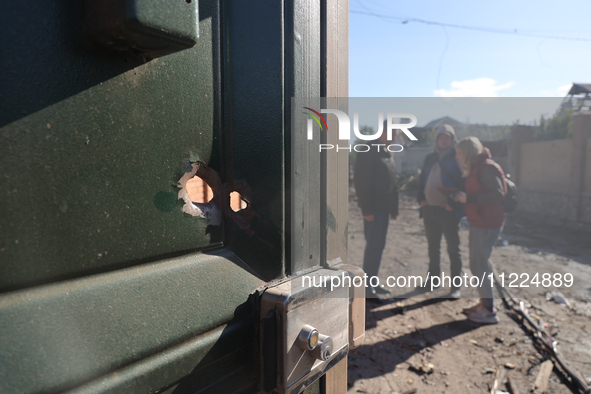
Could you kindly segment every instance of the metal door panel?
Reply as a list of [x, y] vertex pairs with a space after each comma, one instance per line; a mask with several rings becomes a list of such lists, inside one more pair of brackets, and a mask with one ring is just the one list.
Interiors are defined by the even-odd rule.
[[224, 83], [224, 139], [229, 179], [246, 182], [252, 191], [252, 206], [259, 216], [251, 222], [253, 234], [247, 234], [231, 221], [226, 222], [226, 242], [241, 258], [267, 280], [282, 277], [285, 273], [285, 187], [284, 98], [284, 6], [282, 0], [273, 0], [262, 2], [228, 1], [223, 3], [224, 61], [223, 67]]
[[109, 374], [96, 379], [82, 386], [68, 392], [68, 394], [88, 394], [100, 392], [104, 394], [137, 393], [157, 392], [170, 394], [216, 392], [220, 393], [249, 392], [257, 391], [256, 366], [252, 359], [253, 344], [243, 339], [253, 335], [254, 322], [250, 319], [243, 319], [234, 323], [223, 326], [142, 360]]
[[[220, 227], [207, 229], [207, 220], [185, 216], [176, 197], [176, 185], [183, 173], [183, 159], [202, 160], [222, 171], [222, 158], [219, 83], [219, 34], [217, 2], [209, 2], [201, 8], [201, 36], [194, 48], [156, 59], [144, 64], [144, 60], [96, 48], [84, 36], [82, 2], [71, 3], [64, 1], [3, 3], [2, 61], [0, 131], [0, 166], [4, 173], [0, 180], [0, 217], [4, 218], [0, 231], [0, 292], [133, 265], [169, 255], [222, 244], [223, 237]], [[47, 29], [47, 36], [39, 37], [38, 26]], [[10, 18], [23, 19], [23, 25], [15, 25]]]
[[[320, 174], [328, 169], [300, 129], [291, 129], [291, 97], [320, 97], [322, 84], [331, 79], [322, 75], [323, 12], [320, 0], [254, 2], [203, 0], [199, 3], [199, 36], [196, 47], [152, 60], [97, 48], [84, 37], [84, 3], [59, 0], [40, 2], [26, 1], [2, 4], [0, 15], [0, 69], [5, 77], [0, 79], [0, 201], [0, 350], [0, 392], [98, 392], [237, 393], [258, 391], [257, 296], [265, 282], [325, 263], [326, 247], [326, 180]], [[184, 172], [185, 160], [206, 162], [230, 188], [240, 183], [252, 191], [251, 207], [256, 211], [248, 232], [229, 216], [221, 226], [208, 226], [206, 219], [185, 216], [176, 197], [176, 184]], [[324, 392], [317, 381], [305, 393]], [[344, 208], [340, 201], [333, 208], [342, 213]]]
[[[235, 319], [252, 319], [252, 312], [247, 302], [251, 293], [265, 282], [259, 279], [230, 251], [224, 249], [214, 254], [199, 253], [70, 281], [5, 294], [0, 299], [0, 345], [3, 361], [0, 370], [0, 392], [51, 392], [65, 389], [118, 369], [168, 348], [210, 329]], [[186, 353], [192, 350], [188, 348], [179, 350]], [[193, 368], [199, 363], [196, 357]]]

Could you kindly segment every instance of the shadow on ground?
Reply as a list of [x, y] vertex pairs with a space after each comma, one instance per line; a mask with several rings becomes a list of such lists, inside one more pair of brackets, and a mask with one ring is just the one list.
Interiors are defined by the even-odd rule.
[[[476, 329], [481, 326], [466, 320], [458, 320], [434, 325], [424, 329], [416, 329], [409, 333], [397, 336], [394, 331], [391, 338], [385, 338], [378, 342], [361, 346], [355, 350], [356, 363], [350, 363], [349, 384], [352, 385], [357, 379], [367, 379], [393, 372], [399, 364], [406, 362], [410, 357], [426, 348], [432, 347], [444, 341]], [[429, 299], [410, 305], [402, 307], [398, 306], [388, 309], [380, 309], [374, 312], [370, 309], [366, 311], [368, 328], [376, 327], [376, 321], [387, 318], [393, 315], [435, 304], [446, 300], [442, 299]], [[357, 368], [365, 362], [380, 366], [377, 368]]]
[[404, 299], [413, 297], [409, 294], [407, 297], [395, 298], [380, 302], [376, 302], [376, 300], [368, 299], [366, 305], [366, 330], [367, 330], [377, 327], [377, 321], [385, 319], [395, 315], [402, 314], [406, 312], [445, 301], [445, 298], [432, 298], [417, 302], [413, 304], [399, 304], [404, 301]]

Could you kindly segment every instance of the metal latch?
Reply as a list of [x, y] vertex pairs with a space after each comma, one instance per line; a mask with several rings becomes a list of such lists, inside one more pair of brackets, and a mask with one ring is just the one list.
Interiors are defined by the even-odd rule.
[[[330, 269], [320, 269], [268, 288], [261, 297], [260, 350], [261, 358], [261, 389], [266, 392], [276, 390], [281, 394], [300, 393], [332, 367], [345, 358], [350, 347], [351, 327], [358, 327], [355, 334], [357, 345], [360, 339], [359, 322], [352, 326], [351, 317], [351, 310], [353, 298], [352, 288], [346, 285], [334, 286], [333, 277], [341, 278], [350, 276], [349, 271]], [[363, 313], [361, 317], [364, 326], [364, 298], [363, 303]]]

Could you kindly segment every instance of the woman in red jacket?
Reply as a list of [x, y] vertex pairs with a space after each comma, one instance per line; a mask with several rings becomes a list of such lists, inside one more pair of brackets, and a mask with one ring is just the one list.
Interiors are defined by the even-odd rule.
[[469, 320], [480, 323], [494, 324], [498, 322], [494, 306], [491, 276], [492, 270], [489, 260], [494, 245], [504, 225], [504, 209], [503, 202], [506, 190], [505, 176], [500, 166], [492, 160], [490, 152], [476, 137], [468, 137], [459, 142], [456, 146], [456, 158], [466, 179], [465, 188], [466, 192], [456, 194], [455, 201], [466, 203], [465, 210], [467, 219], [470, 225], [469, 240], [469, 246], [470, 268], [473, 275], [485, 280], [478, 288], [481, 297], [480, 302], [472, 307], [462, 310]]

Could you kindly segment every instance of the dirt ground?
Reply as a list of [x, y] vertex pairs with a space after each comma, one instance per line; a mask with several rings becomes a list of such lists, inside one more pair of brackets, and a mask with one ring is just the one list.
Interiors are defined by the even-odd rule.
[[[349, 353], [348, 393], [392, 394], [397, 393], [490, 393], [497, 369], [506, 369], [506, 376], [518, 393], [529, 393], [544, 359], [534, 347], [530, 336], [510, 315], [498, 297], [495, 301], [498, 308], [499, 325], [480, 325], [468, 321], [459, 311], [472, 303], [473, 299], [448, 300], [443, 298], [448, 291], [442, 289], [419, 297], [401, 298], [414, 289], [398, 289], [397, 297], [383, 304], [367, 301], [366, 336], [363, 344]], [[572, 273], [575, 281], [573, 287], [527, 288], [511, 288], [512, 293], [528, 305], [530, 314], [546, 323], [547, 328], [559, 342], [559, 348], [573, 367], [589, 379], [591, 375], [591, 261], [591, 233], [543, 224], [542, 218], [535, 220], [514, 214], [507, 218], [507, 224], [491, 257], [497, 273], [541, 273]], [[389, 275], [425, 275], [428, 267], [427, 247], [423, 224], [413, 194], [401, 194], [400, 215], [397, 220], [391, 221], [379, 276], [383, 284]], [[363, 219], [352, 191], [349, 212], [349, 263], [361, 266], [364, 246]], [[578, 392], [555, 366], [546, 393], [565, 393]], [[464, 223], [460, 229], [463, 270], [470, 275], [468, 257], [468, 225]], [[570, 307], [546, 300], [545, 293], [554, 290], [561, 291], [568, 299]], [[449, 272], [449, 260], [444, 239], [442, 245], [442, 270]], [[464, 297], [477, 295], [463, 290]], [[505, 383], [499, 389], [510, 392]]]

